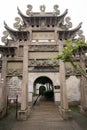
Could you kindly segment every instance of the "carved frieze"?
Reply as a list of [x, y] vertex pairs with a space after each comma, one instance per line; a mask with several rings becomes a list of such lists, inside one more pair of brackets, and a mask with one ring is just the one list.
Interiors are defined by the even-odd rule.
[[7, 76], [22, 76], [22, 69], [15, 69], [17, 70], [13, 69], [8, 69], [7, 72]]
[[57, 65], [56, 67], [50, 66], [34, 66], [36, 67], [31, 67], [29, 68], [29, 72], [59, 72], [59, 67]]
[[58, 66], [59, 65], [59, 61], [57, 60], [29, 60], [29, 66]]
[[30, 45], [29, 47], [29, 51], [58, 51], [58, 45]]
[[70, 76], [73, 75], [81, 75], [80, 72], [72, 68], [68, 68], [67, 66], [66, 71], [66, 75]]

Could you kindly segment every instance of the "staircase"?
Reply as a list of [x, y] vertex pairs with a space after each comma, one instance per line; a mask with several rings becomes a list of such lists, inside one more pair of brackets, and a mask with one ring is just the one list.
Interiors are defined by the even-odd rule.
[[62, 119], [58, 111], [58, 107], [53, 103], [55, 102], [49, 101], [40, 101], [42, 102], [38, 102], [40, 103], [34, 106], [30, 115], [29, 122], [34, 123], [34, 124], [37, 123], [44, 123], [42, 122], [47, 123], [45, 122], [53, 123], [57, 122], [61, 120], [62, 120]]

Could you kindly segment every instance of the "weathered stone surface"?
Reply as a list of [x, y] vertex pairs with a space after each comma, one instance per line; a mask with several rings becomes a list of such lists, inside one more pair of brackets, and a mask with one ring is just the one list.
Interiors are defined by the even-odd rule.
[[41, 51], [45, 52], [48, 51], [52, 51], [50, 52], [54, 51], [58, 51], [58, 45], [30, 45], [29, 47], [29, 51], [33, 52], [38, 51], [38, 52]]
[[16, 95], [18, 95], [18, 100], [20, 103], [21, 99], [21, 87], [22, 81], [17, 77], [12, 77], [12, 78], [8, 80], [7, 84], [8, 92], [8, 96], [11, 100], [12, 99], [16, 98]]
[[29, 66], [53, 66], [51, 67], [55, 66], [58, 66], [59, 65], [59, 61], [57, 60], [29, 60]]
[[[62, 61], [60, 60], [58, 61], [54, 60], [56, 56], [60, 53], [61, 53], [65, 46], [65, 40], [70, 39], [72, 40], [72, 45], [76, 39], [79, 35], [81, 39], [84, 39], [81, 29], [77, 37], [77, 33], [81, 27], [81, 22], [77, 27], [77, 28], [69, 30], [72, 26], [72, 24], [69, 17], [65, 18], [65, 17], [69, 10], [65, 10], [65, 11], [62, 15], [58, 16], [60, 12], [57, 5], [54, 6], [54, 12], [49, 12], [45, 13], [45, 7], [44, 5], [40, 6], [41, 10], [41, 12], [32, 12], [32, 8], [31, 5], [26, 6], [28, 7], [27, 13], [28, 17], [24, 16], [21, 12], [19, 8], [18, 7], [18, 12], [20, 15], [22, 19], [21, 18], [22, 22], [18, 17], [14, 20], [16, 20], [16, 24], [14, 24], [17, 30], [12, 30], [4, 21], [5, 29], [8, 30], [4, 32], [4, 37], [3, 35], [2, 40], [5, 44], [5, 46], [0, 46], [0, 50], [2, 54], [1, 58], [2, 64], [1, 69], [3, 82], [0, 86], [2, 87], [0, 92], [2, 95], [0, 94], [2, 100], [3, 108], [7, 108], [7, 93], [9, 98], [16, 98], [16, 94], [18, 97], [19, 103], [21, 99], [21, 110], [19, 116], [23, 118], [27, 118], [28, 102], [32, 102], [32, 96], [34, 92], [35, 82], [36, 84], [35, 80], [40, 77], [46, 77], [50, 79], [50, 81], [44, 82], [46, 86], [47, 82], [52, 85], [54, 94], [54, 99], [56, 102], [60, 101], [61, 105], [61, 111], [64, 118], [68, 116], [69, 116], [68, 103], [68, 101], [72, 102], [73, 101], [79, 101], [80, 99], [80, 92], [81, 90], [81, 98], [82, 105], [87, 106], [87, 89], [85, 85], [86, 81], [82, 78], [81, 84], [79, 79], [78, 79], [74, 76], [71, 75], [77, 75], [81, 76], [81, 74], [80, 74], [69, 65], [69, 62], [66, 63], [67, 65]], [[75, 59], [75, 62], [80, 62], [81, 67], [85, 69], [85, 61], [83, 58], [79, 60], [77, 56], [77, 59]], [[39, 89], [40, 85], [38, 88], [36, 87], [38, 90], [37, 93], [39, 93]], [[60, 86], [59, 89], [54, 87], [56, 86]], [[75, 54], [82, 56], [81, 55], [78, 53]], [[65, 79], [69, 76], [70, 76], [67, 80]], [[21, 76], [22, 80], [18, 78]], [[80, 90], [80, 85], [82, 86]], [[8, 89], [8, 94], [7, 91], [7, 87]], [[76, 57], [75, 55], [73, 56]]]
[[68, 99], [71, 103], [71, 101], [79, 101], [81, 97], [80, 94], [80, 79], [76, 78], [76, 76], [71, 76], [66, 80], [67, 88]]

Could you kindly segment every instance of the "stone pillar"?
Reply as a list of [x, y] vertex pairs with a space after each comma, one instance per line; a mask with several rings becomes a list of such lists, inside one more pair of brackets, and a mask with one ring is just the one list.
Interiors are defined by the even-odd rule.
[[0, 88], [0, 117], [2, 117], [6, 114], [7, 106], [7, 93], [6, 80], [7, 64], [7, 61], [5, 55], [2, 59], [2, 71], [1, 75]]
[[23, 48], [23, 73], [22, 86], [21, 100], [21, 109], [22, 110], [18, 111], [18, 119], [21, 120], [26, 120], [28, 116], [29, 112], [28, 105], [28, 46], [26, 43]]
[[[64, 120], [65, 119], [71, 118], [71, 112], [68, 107], [67, 91], [66, 83], [65, 74], [65, 65], [63, 61], [61, 60], [59, 61], [60, 69], [59, 67], [60, 75], [60, 98], [61, 106], [59, 108], [61, 114]], [[63, 44], [62, 41], [59, 45], [59, 52], [60, 54], [63, 49]]]
[[[85, 114], [87, 115], [87, 80], [82, 74], [81, 79], [81, 84], [80, 82], [81, 90], [81, 102], [80, 111]], [[85, 57], [82, 55], [81, 54], [80, 61], [81, 67], [85, 70], [83, 71], [87, 71], [85, 69]]]

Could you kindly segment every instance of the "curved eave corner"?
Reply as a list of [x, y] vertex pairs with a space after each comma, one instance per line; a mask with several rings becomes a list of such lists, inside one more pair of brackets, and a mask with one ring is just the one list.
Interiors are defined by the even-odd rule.
[[18, 31], [14, 30], [7, 25], [5, 21], [4, 22], [4, 26], [7, 31], [12, 35], [15, 36]]
[[67, 30], [73, 33], [77, 32], [81, 27], [82, 26], [82, 22], [80, 22], [78, 26], [75, 28], [71, 30]]
[[65, 39], [69, 38], [67, 39], [71, 38], [74, 34], [76, 34], [77, 31], [81, 28], [82, 24], [82, 23], [83, 22], [79, 23], [79, 25], [75, 28], [71, 30], [65, 30], [56, 32], [60, 35], [58, 36], [62, 38], [63, 37]]
[[24, 15], [19, 8], [20, 7], [17, 7], [18, 13], [21, 17], [27, 19], [25, 18], [29, 18], [29, 17]]
[[56, 17], [61, 18], [65, 17], [68, 12], [68, 9], [66, 9], [63, 14], [62, 14]]
[[10, 28], [6, 23], [5, 21], [4, 23], [5, 29], [11, 34], [16, 37], [17, 35], [21, 33], [26, 33], [24, 32], [29, 33], [28, 31], [17, 31]]

